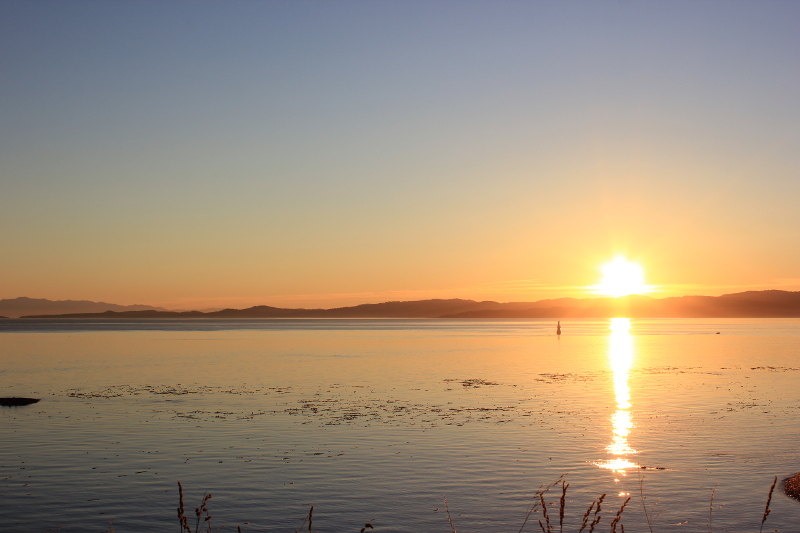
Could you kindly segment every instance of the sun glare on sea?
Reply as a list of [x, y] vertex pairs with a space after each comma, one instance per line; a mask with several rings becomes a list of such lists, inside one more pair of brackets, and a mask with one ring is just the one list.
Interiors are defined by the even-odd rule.
[[639, 264], [629, 261], [623, 257], [619, 256], [613, 260], [603, 265], [601, 269], [603, 277], [600, 283], [592, 287], [593, 291], [599, 294], [615, 297], [625, 296], [633, 294], [643, 294], [651, 291], [652, 287], [644, 283], [644, 270]]

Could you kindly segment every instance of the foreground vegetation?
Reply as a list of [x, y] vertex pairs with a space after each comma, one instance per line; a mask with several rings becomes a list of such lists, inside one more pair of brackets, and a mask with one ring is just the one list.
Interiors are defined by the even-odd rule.
[[[568, 489], [570, 485], [562, 476], [554, 482], [542, 487], [534, 493], [531, 504], [517, 533], [522, 533], [526, 528], [545, 533], [563, 533]], [[582, 516], [581, 523], [577, 533], [593, 533], [603, 531], [611, 533], [626, 533], [621, 517], [633, 498], [629, 496], [620, 506], [607, 509], [604, 505], [607, 494], [603, 494], [593, 500]], [[219, 532], [222, 528], [212, 529], [212, 516], [209, 510], [208, 503], [213, 494], [205, 494], [200, 503], [189, 516], [186, 511], [182, 485], [178, 481], [179, 495], [179, 504], [177, 512], [181, 533], [210, 533]], [[638, 499], [643, 509], [648, 531], [654, 533], [651, 514], [647, 507], [647, 499], [640, 479]], [[777, 482], [777, 475], [769, 488], [766, 502], [759, 526], [759, 533], [763, 531], [764, 525], [771, 511], [770, 506]], [[313, 533], [313, 515], [314, 507], [312, 506], [296, 533]], [[800, 500], [792, 491], [794, 487], [800, 487], [800, 474], [784, 481], [786, 494]], [[708, 532], [713, 533], [714, 491], [712, 491], [707, 522]], [[448, 523], [451, 533], [458, 533], [453, 519], [445, 496], [444, 502]], [[368, 529], [375, 529], [371, 523], [366, 523], [359, 531], [363, 533]], [[241, 526], [237, 526], [237, 533], [244, 533]], [[106, 533], [114, 533], [112, 528]]]

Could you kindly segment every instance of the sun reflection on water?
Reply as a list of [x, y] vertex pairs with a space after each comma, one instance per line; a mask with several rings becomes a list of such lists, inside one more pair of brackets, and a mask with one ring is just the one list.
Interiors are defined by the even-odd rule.
[[633, 341], [630, 331], [630, 318], [612, 318], [610, 323], [609, 350], [609, 359], [613, 374], [615, 395], [617, 407], [611, 418], [612, 428], [612, 440], [606, 449], [613, 458], [595, 463], [599, 467], [608, 469], [624, 475], [626, 469], [639, 467], [636, 463], [629, 460], [628, 456], [638, 453], [628, 444], [628, 435], [634, 426], [631, 415], [630, 390], [628, 382], [634, 354]]

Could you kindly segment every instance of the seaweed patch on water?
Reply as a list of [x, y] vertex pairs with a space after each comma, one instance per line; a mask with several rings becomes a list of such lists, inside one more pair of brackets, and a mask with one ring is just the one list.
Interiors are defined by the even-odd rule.
[[511, 385], [504, 389], [514, 391], [513, 397], [508, 397], [505, 393], [501, 398], [480, 390], [483, 386], [502, 387], [501, 384], [481, 379], [446, 379], [444, 383], [459, 383], [461, 387], [444, 389], [445, 396], [437, 395], [422, 399], [416, 394], [412, 397], [397, 397], [398, 391], [385, 391], [362, 386], [333, 387], [299, 398], [295, 404], [286, 406], [283, 412], [303, 419], [302, 424], [339, 425], [347, 424], [365, 426], [377, 424], [408, 427], [412, 426], [428, 428], [440, 426], [461, 426], [476, 422], [497, 424], [513, 422], [521, 422], [525, 424], [542, 424], [558, 415], [550, 406], [549, 399], [525, 393]]
[[307, 419], [304, 423], [315, 422], [326, 425], [338, 425], [356, 423], [360, 425], [381, 424], [400, 426], [411, 426], [434, 427], [441, 425], [454, 425], [459, 426], [476, 421], [508, 422], [522, 415], [531, 413], [519, 405], [469, 406], [440, 405], [377, 397], [330, 397], [302, 399], [297, 406], [286, 408], [284, 412], [290, 415], [301, 416]]
[[[712, 369], [697, 366], [691, 367], [685, 367], [665, 366], [663, 367], [648, 367], [639, 369], [637, 372], [644, 374], [698, 374], [721, 375], [724, 371], [737, 370], [744, 370], [741, 368], [722, 367], [718, 369]], [[755, 367], [749, 367], [745, 370], [755, 371], [776, 372], [788, 372], [800, 370], [798, 367], [768, 366], [757, 366]]]
[[77, 398], [109, 398], [125, 396], [126, 394], [114, 387], [108, 387], [108, 388], [86, 391], [79, 389], [71, 389], [67, 391], [67, 396]]
[[[294, 390], [290, 387], [221, 387], [181, 384], [152, 386], [119, 385], [95, 389], [69, 389], [67, 396], [84, 400], [145, 397], [161, 400], [147, 411], [158, 417], [164, 416], [198, 423], [226, 421], [242, 421], [273, 416], [286, 416], [296, 419], [298, 423], [323, 426], [350, 425], [364, 426], [379, 425], [430, 428], [441, 426], [461, 426], [473, 423], [540, 425], [550, 427], [555, 417], [578, 425], [584, 413], [569, 409], [555, 409], [547, 395], [533, 393], [514, 384], [505, 384], [477, 378], [443, 380], [445, 388], [426, 394], [419, 389], [399, 390], [393, 388], [386, 390], [365, 385], [344, 385], [335, 383], [313, 392]], [[585, 381], [588, 377], [574, 374], [542, 374], [541, 381], [556, 383], [563, 381]], [[242, 395], [246, 403], [228, 402], [219, 397], [224, 394]], [[171, 405], [172, 397], [180, 397], [180, 402]], [[461, 386], [448, 387], [453, 383]]]
[[494, 382], [489, 381], [481, 379], [467, 379], [450, 378], [442, 380], [448, 383], [455, 382], [459, 383], [465, 388], [477, 388], [483, 386], [493, 386], [500, 385], [500, 383]]
[[534, 380], [539, 382], [550, 383], [572, 382], [581, 381], [591, 381], [597, 378], [597, 375], [593, 374], [560, 373], [540, 373]]
[[631, 371], [634, 373], [644, 375], [672, 375], [687, 374], [710, 375], [720, 376], [725, 369], [714, 370], [703, 367], [685, 367], [665, 366], [663, 367], [647, 367]]
[[217, 420], [249, 420], [264, 416], [285, 415], [298, 418], [299, 423], [324, 426], [349, 425], [367, 426], [376, 425], [387, 425], [401, 427], [418, 427], [429, 428], [448, 425], [459, 426], [475, 422], [503, 423], [524, 420], [526, 424], [545, 423], [549, 410], [527, 408], [520, 404], [483, 406], [465, 405], [440, 405], [375, 397], [348, 398], [344, 397], [328, 397], [324, 398], [304, 398], [295, 403], [274, 408], [243, 412], [202, 409], [185, 410], [161, 409], [152, 412], [167, 414], [180, 419], [209, 422]]
[[800, 368], [792, 367], [784, 367], [762, 366], [752, 367], [751, 366], [750, 370], [765, 370], [769, 372], [782, 372], [795, 371], [800, 370]]
[[277, 393], [284, 394], [290, 391], [292, 387], [250, 387], [246, 386], [234, 387], [220, 387], [191, 384], [187, 385], [177, 384], [173, 385], [144, 385], [140, 386], [124, 385], [117, 385], [96, 389], [69, 389], [65, 392], [68, 397], [89, 399], [94, 398], [109, 398], [144, 395], [173, 396], [196, 395], [216, 393], [240, 395], [263, 394]]

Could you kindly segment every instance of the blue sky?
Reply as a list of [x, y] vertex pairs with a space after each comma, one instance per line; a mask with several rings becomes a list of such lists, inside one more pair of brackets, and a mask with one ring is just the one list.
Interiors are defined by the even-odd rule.
[[716, 294], [751, 288], [800, 288], [797, 200], [800, 196], [800, 31], [799, 2], [375, 2], [179, 2], [6, 1], [0, 4], [0, 181], [0, 239], [6, 248], [0, 270], [0, 297], [25, 296], [207, 306], [261, 303], [328, 306], [365, 301], [441, 297], [527, 300], [580, 293], [579, 287], [596, 281], [599, 265], [619, 252], [638, 260], [664, 292]]

